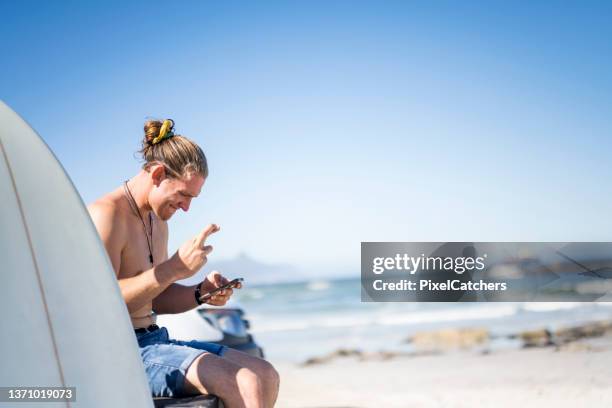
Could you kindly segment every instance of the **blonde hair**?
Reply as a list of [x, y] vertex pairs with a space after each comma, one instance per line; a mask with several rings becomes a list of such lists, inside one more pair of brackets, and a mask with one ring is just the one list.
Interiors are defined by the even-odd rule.
[[[208, 176], [208, 167], [205, 155], [201, 148], [193, 141], [183, 136], [174, 133], [174, 121], [167, 119], [165, 121], [155, 120], [149, 120], [144, 123], [144, 136], [140, 153], [144, 161], [142, 168], [146, 170], [152, 165], [157, 164], [162, 164], [167, 170], [168, 176], [174, 178], [179, 178], [187, 173], [192, 172], [196, 173], [205, 178]], [[162, 127], [164, 128], [161, 136]]]

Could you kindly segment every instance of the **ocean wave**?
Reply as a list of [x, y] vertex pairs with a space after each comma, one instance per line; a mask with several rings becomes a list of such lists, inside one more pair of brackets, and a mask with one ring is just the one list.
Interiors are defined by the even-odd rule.
[[526, 311], [535, 312], [548, 312], [573, 309], [583, 306], [583, 303], [579, 302], [527, 302], [522, 304], [522, 309]]
[[253, 289], [248, 289], [250, 290], [243, 292], [245, 293], [240, 293], [239, 298], [240, 300], [245, 301], [256, 300], [264, 298], [264, 294], [261, 290]]
[[323, 280], [317, 280], [315, 281], [311, 281], [307, 283], [307, 289], [312, 291], [316, 291], [325, 290], [329, 289], [331, 285], [329, 281]]
[[474, 307], [446, 308], [441, 310], [403, 311], [367, 313], [363, 311], [350, 313], [321, 315], [317, 316], [297, 316], [293, 319], [283, 318], [279, 319], [269, 318], [262, 315], [249, 316], [253, 323], [253, 332], [257, 333], [304, 330], [320, 328], [344, 328], [364, 326], [390, 326], [445, 322], [456, 322], [470, 320], [497, 319], [517, 314], [520, 305], [497, 305], [485, 304]]
[[381, 317], [381, 325], [401, 325], [423, 323], [433, 323], [453, 321], [477, 320], [502, 318], [516, 314], [518, 310], [518, 306], [514, 305], [505, 305], [493, 306], [489, 304], [481, 306], [466, 308], [454, 308], [432, 311], [424, 311], [402, 315], [391, 315]]

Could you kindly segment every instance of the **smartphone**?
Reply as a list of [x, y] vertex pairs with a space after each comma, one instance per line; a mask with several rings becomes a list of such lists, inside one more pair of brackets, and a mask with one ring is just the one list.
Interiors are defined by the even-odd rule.
[[238, 284], [244, 281], [244, 278], [236, 278], [226, 284], [219, 287], [211, 291], [206, 293], [200, 297], [200, 301], [204, 302], [206, 301], [215, 294], [225, 289], [231, 288], [235, 288]]

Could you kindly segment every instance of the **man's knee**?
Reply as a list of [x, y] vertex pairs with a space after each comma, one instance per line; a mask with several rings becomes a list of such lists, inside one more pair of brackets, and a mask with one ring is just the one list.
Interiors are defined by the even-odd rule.
[[186, 374], [185, 388], [188, 393], [193, 394], [206, 394], [225, 395], [238, 385], [236, 377], [240, 367], [215, 355], [208, 353], [204, 353], [197, 358], [189, 367]]
[[243, 367], [238, 370], [236, 374], [236, 380], [239, 388], [245, 391], [250, 394], [256, 394], [260, 395], [263, 394], [263, 382], [259, 375], [253, 371], [247, 368]]
[[278, 389], [280, 381], [280, 377], [278, 373], [274, 367], [266, 360], [257, 358], [253, 358], [252, 363], [250, 364], [244, 364], [253, 370], [259, 377], [263, 384], [264, 388], [268, 391], [272, 389]]
[[280, 382], [280, 376], [276, 369], [268, 362], [264, 361], [262, 373], [265, 382], [272, 385], [273, 388], [278, 389]]
[[242, 367], [246, 367], [257, 374], [263, 382], [264, 387], [268, 391], [271, 389], [278, 388], [280, 381], [279, 374], [271, 364], [267, 361], [258, 357], [254, 357], [236, 350], [229, 349], [224, 356], [231, 361]]

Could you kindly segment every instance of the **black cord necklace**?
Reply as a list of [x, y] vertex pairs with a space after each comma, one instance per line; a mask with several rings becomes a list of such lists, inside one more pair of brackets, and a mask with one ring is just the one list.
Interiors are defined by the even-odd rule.
[[146, 228], [146, 225], [142, 216], [128, 186], [128, 182], [127, 179], [124, 183], [124, 191], [132, 210], [136, 212], [140, 219], [144, 230], [147, 241], [149, 252], [149, 260], [152, 266], [154, 263], [152, 247], [152, 234], [153, 230], [152, 221], [152, 216], [150, 211], [149, 214], [149, 220], [151, 229], [150, 236]]

